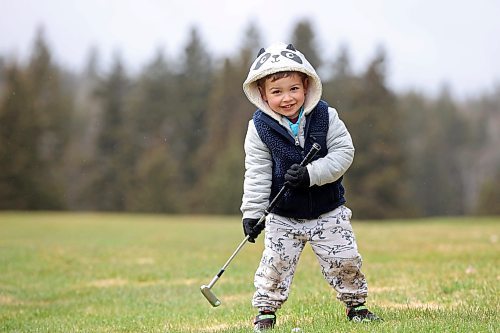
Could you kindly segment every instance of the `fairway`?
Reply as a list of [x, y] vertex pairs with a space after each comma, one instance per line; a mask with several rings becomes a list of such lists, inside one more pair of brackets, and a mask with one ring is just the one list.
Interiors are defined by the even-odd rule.
[[[67, 213], [5, 213], [0, 213], [0, 332], [251, 332], [255, 311], [250, 304], [253, 291], [253, 276], [263, 248], [261, 236], [256, 243], [246, 245], [213, 289], [222, 302], [220, 307], [213, 309], [200, 292], [199, 287], [209, 282], [243, 238], [240, 217]], [[370, 290], [368, 306], [386, 320], [380, 323], [356, 324], [346, 321], [344, 310], [322, 277], [318, 264], [309, 246], [301, 257], [289, 300], [278, 314], [278, 323], [274, 332], [290, 332], [292, 328], [299, 327], [306, 332], [499, 332], [500, 236], [500, 218], [481, 218], [470, 217], [374, 222], [353, 222]]]

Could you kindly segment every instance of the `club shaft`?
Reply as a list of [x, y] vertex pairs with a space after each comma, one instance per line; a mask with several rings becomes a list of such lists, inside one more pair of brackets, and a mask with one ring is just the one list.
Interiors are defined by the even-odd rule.
[[247, 235], [238, 246], [236, 249], [226, 262], [222, 267], [219, 272], [212, 280], [208, 285], [208, 288], [212, 288], [213, 286], [222, 275], [225, 271], [232, 261], [240, 251], [249, 239], [249, 236]]

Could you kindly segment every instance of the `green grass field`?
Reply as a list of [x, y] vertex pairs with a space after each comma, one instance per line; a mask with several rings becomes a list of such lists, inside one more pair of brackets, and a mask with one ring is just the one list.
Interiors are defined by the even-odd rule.
[[[200, 286], [209, 282], [243, 238], [239, 217], [223, 217], [99, 214], [45, 213], [0, 213], [0, 332], [252, 332], [251, 320], [255, 312], [250, 303], [253, 292], [253, 277], [263, 246], [261, 237], [256, 244], [247, 244], [215, 286], [214, 291], [223, 302], [219, 308], [212, 308], [199, 291]], [[369, 307], [386, 320], [380, 323], [356, 324], [346, 321], [343, 307], [335, 298], [335, 294], [322, 278], [316, 259], [308, 246], [301, 258], [289, 300], [278, 314], [278, 324], [274, 332], [289, 332], [297, 326], [308, 332], [500, 332], [499, 309], [500, 257], [500, 217], [494, 218], [451, 218], [364, 223], [353, 221], [370, 288]]]

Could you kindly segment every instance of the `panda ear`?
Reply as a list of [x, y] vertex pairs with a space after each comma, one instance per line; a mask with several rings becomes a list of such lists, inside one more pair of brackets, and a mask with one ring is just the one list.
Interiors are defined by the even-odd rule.
[[264, 53], [265, 51], [264, 47], [263, 49], [262, 47], [258, 53], [257, 57], [258, 57]]
[[287, 44], [289, 45], [285, 48], [292, 51], [296, 51], [296, 50], [292, 44]]

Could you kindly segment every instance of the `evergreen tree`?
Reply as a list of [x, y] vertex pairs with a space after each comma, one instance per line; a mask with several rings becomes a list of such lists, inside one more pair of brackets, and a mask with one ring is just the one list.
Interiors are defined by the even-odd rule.
[[[223, 65], [216, 73], [209, 98], [207, 113], [207, 137], [198, 154], [198, 164], [205, 167], [199, 170], [201, 179], [200, 179], [198, 195], [195, 199], [196, 205], [201, 212], [218, 213], [239, 213], [239, 208], [241, 204], [242, 186], [244, 171], [244, 156], [243, 145], [245, 133], [255, 107], [248, 102], [242, 90], [242, 84], [246, 77], [251, 64], [262, 46], [260, 40], [260, 32], [254, 24], [250, 24], [247, 28], [240, 49], [239, 56], [234, 59], [225, 58]], [[206, 193], [217, 193], [217, 195], [203, 195]]]
[[495, 89], [469, 100], [460, 108], [463, 119], [469, 130], [469, 134], [462, 150], [461, 162], [462, 176], [464, 187], [464, 198], [466, 210], [466, 214], [479, 213], [484, 214], [488, 213], [491, 214], [495, 210], [493, 202], [500, 202], [500, 197], [498, 194], [498, 186], [494, 189], [495, 184], [498, 184], [500, 165], [500, 124], [500, 84], [493, 88]]
[[[214, 213], [236, 213], [241, 203], [241, 187], [244, 169], [243, 165], [244, 157], [243, 148], [244, 134], [251, 112], [244, 113], [248, 108], [242, 98], [242, 86], [233, 84], [242, 78], [238, 70], [227, 58], [225, 64], [219, 75], [215, 78], [207, 112], [207, 137], [199, 152], [197, 164], [204, 166], [199, 172], [201, 190], [197, 191], [199, 195], [195, 198], [196, 206], [202, 211]], [[208, 196], [202, 193], [217, 193], [217, 196]]]
[[176, 141], [173, 152], [182, 167], [182, 172], [179, 176], [189, 199], [184, 200], [187, 209], [192, 206], [189, 202], [197, 195], [195, 185], [199, 181], [198, 176], [199, 169], [205, 167], [197, 164], [198, 151], [207, 137], [207, 104], [213, 77], [212, 60], [202, 41], [197, 28], [191, 28], [189, 39], [182, 55], [181, 71], [177, 80], [177, 101], [174, 112], [170, 115], [170, 120], [174, 126]]
[[61, 72], [52, 62], [51, 55], [42, 30], [39, 30], [36, 38], [33, 52], [28, 68], [28, 72], [30, 87], [30, 91], [33, 97], [33, 103], [34, 109], [40, 122], [40, 127], [41, 135], [39, 144], [39, 148], [43, 158], [48, 164], [54, 174], [61, 170], [58, 167], [64, 156], [66, 146], [69, 136], [67, 121], [71, 119], [72, 109], [71, 92], [64, 84]]
[[265, 46], [262, 45], [261, 37], [261, 33], [257, 26], [255, 22], [250, 22], [246, 28], [243, 37], [240, 47], [239, 59], [238, 63], [243, 76], [240, 80], [244, 81], [248, 72], [248, 70], [255, 59], [260, 49]]
[[[17, 202], [16, 208], [33, 209], [56, 209], [65, 207], [64, 196], [64, 156], [69, 136], [67, 122], [71, 117], [72, 110], [70, 89], [63, 82], [61, 72], [52, 62], [50, 53], [41, 28], [36, 35], [33, 51], [27, 69], [23, 71], [19, 70], [15, 64], [9, 72], [6, 92], [8, 96], [5, 101], [2, 114], [5, 119], [2, 123], [4, 127], [2, 131], [6, 141], [5, 153], [4, 158], [13, 160], [3, 162], [11, 165], [10, 173], [5, 174], [6, 180], [18, 185], [10, 187], [15, 189], [13, 196]], [[21, 136], [30, 136], [25, 139]], [[14, 150], [17, 156], [13, 157]]]
[[[144, 150], [136, 161], [133, 177], [134, 187], [129, 190], [128, 195], [128, 209], [134, 211], [139, 211], [161, 213], [179, 213], [185, 205], [183, 201], [185, 200], [185, 193], [179, 190], [181, 186], [179, 178], [181, 167], [171, 152], [171, 147], [164, 142], [164, 144], [158, 143], [152, 145]], [[184, 207], [184, 213], [190, 213], [192, 212]]]
[[169, 141], [175, 140], [173, 133], [174, 129], [168, 116], [176, 111], [172, 109], [171, 103], [175, 101], [178, 89], [177, 88], [175, 76], [168, 63], [162, 51], [158, 51], [154, 59], [144, 69], [138, 79], [131, 94], [131, 113], [130, 118], [135, 129], [141, 147], [145, 148], [155, 143], [161, 134], [162, 142], [166, 134]]
[[39, 126], [39, 136], [37, 144], [37, 150], [41, 160], [39, 176], [43, 179], [46, 187], [51, 189], [51, 194], [55, 207], [63, 207], [64, 188], [65, 182], [63, 165], [63, 160], [69, 137], [67, 122], [71, 117], [71, 93], [63, 84], [60, 71], [53, 63], [51, 54], [42, 29], [39, 29], [35, 39], [34, 47], [27, 71], [29, 87], [36, 119]]
[[333, 71], [333, 76], [337, 79], [341, 79], [352, 78], [353, 74], [350, 57], [350, 53], [349, 49], [347, 45], [341, 45], [339, 49], [339, 53], [332, 67]]
[[432, 104], [428, 114], [428, 119], [423, 130], [424, 138], [424, 155], [419, 165], [420, 174], [418, 178], [420, 183], [415, 187], [420, 189], [418, 195], [426, 199], [424, 209], [426, 215], [452, 215], [463, 214], [464, 209], [463, 194], [463, 184], [460, 172], [460, 150], [465, 138], [467, 131], [457, 112], [457, 109], [448, 92], [445, 88], [436, 102]]
[[428, 157], [425, 144], [428, 121], [430, 117], [428, 101], [424, 96], [413, 91], [399, 97], [398, 106], [402, 119], [401, 141], [404, 146], [405, 156], [405, 160], [408, 166], [408, 189], [412, 204], [416, 215], [425, 215], [426, 207], [426, 202], [434, 197], [428, 198], [423, 193], [426, 183], [424, 180], [428, 171], [423, 167]]
[[177, 92], [175, 77], [162, 52], [158, 51], [156, 57], [142, 72], [134, 88], [130, 102], [131, 108], [131, 125], [134, 133], [132, 137], [135, 143], [134, 147], [136, 159], [134, 171], [132, 178], [134, 190], [128, 193], [128, 206], [131, 210], [174, 213], [179, 211], [185, 198], [176, 190], [182, 186], [179, 178], [180, 170], [179, 162], [173, 153], [177, 140], [174, 135], [175, 129], [170, 119], [175, 112], [174, 106]]
[[31, 102], [31, 96], [22, 72], [15, 63], [6, 68], [5, 91], [1, 98], [0, 111], [0, 209], [32, 209], [47, 208], [43, 206], [52, 206], [52, 200], [48, 198], [48, 191], [39, 172], [39, 168], [42, 164], [37, 148], [39, 139], [39, 128], [36, 115]]
[[318, 72], [322, 63], [322, 59], [321, 59], [318, 47], [315, 41], [315, 34], [312, 25], [309, 20], [302, 20], [297, 23], [294, 29], [291, 37], [292, 43], [296, 49], [303, 53], [308, 60]]
[[239, 214], [239, 208], [241, 204], [243, 179], [244, 175], [244, 154], [241, 143], [242, 137], [234, 132], [230, 131], [226, 137], [227, 143], [212, 159], [210, 174], [204, 178], [201, 189], [204, 197], [198, 197], [200, 212], [208, 213], [227, 214]]
[[100, 80], [100, 62], [98, 50], [93, 48], [88, 52], [87, 61], [82, 72], [76, 75], [77, 86], [75, 89], [74, 103], [75, 105], [73, 118], [68, 122], [68, 126], [71, 130], [71, 139], [68, 146], [65, 161], [67, 168], [66, 176], [68, 180], [66, 186], [66, 196], [69, 209], [76, 210], [89, 210], [94, 209], [91, 192], [86, 192], [90, 186], [90, 180], [93, 173], [93, 165], [97, 151], [97, 138], [101, 129], [102, 119], [101, 109], [96, 95], [96, 91]]
[[359, 81], [359, 90], [353, 98], [353, 109], [344, 110], [343, 117], [351, 133], [356, 151], [353, 164], [347, 173], [349, 192], [347, 198], [357, 215], [362, 218], [383, 218], [398, 217], [406, 215], [409, 205], [405, 184], [407, 176], [401, 141], [401, 120], [397, 108], [395, 97], [391, 91], [386, 87], [385, 78], [385, 53], [380, 50]]
[[500, 215], [500, 207], [499, 203], [500, 195], [500, 169], [497, 170], [492, 179], [490, 179], [481, 186], [480, 187], [479, 197], [476, 212], [481, 215]]
[[337, 56], [332, 63], [328, 65], [327, 71], [331, 73], [332, 77], [323, 80], [323, 94], [322, 98], [326, 100], [331, 106], [336, 108], [341, 115], [345, 112], [352, 109], [354, 104], [354, 97], [358, 95], [361, 88], [361, 80], [354, 74], [352, 69], [349, 51], [346, 45], [340, 48]]
[[127, 192], [131, 190], [130, 177], [132, 173], [134, 163], [129, 124], [127, 120], [126, 99], [129, 92], [129, 82], [120, 58], [116, 56], [111, 73], [100, 82], [96, 94], [101, 110], [101, 126], [97, 139], [96, 154], [91, 169], [89, 184], [84, 194], [90, 201], [93, 208], [101, 210], [125, 210]]
[[78, 79], [79, 84], [75, 98], [77, 106], [73, 123], [73, 133], [77, 133], [79, 139], [75, 143], [80, 156], [87, 159], [95, 153], [97, 137], [100, 129], [101, 120], [102, 116], [98, 101], [98, 85], [102, 83], [99, 54], [97, 49], [93, 48], [89, 52], [86, 64]]

